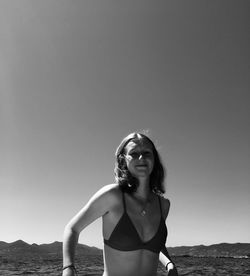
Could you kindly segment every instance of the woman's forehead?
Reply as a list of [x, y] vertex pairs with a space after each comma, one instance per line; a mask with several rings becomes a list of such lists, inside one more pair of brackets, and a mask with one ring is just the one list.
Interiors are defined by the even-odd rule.
[[134, 139], [130, 141], [125, 147], [125, 152], [127, 152], [133, 150], [140, 150], [138, 151], [145, 150], [149, 150], [147, 149], [153, 150], [152, 144], [146, 139]]

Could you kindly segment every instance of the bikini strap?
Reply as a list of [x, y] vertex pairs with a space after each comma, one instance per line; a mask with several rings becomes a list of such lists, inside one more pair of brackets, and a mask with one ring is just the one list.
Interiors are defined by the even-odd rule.
[[160, 209], [161, 215], [162, 216], [163, 216], [162, 211], [161, 198], [162, 197], [158, 196]]
[[124, 212], [126, 212], [126, 204], [124, 192], [122, 192], [122, 196], [123, 202]]

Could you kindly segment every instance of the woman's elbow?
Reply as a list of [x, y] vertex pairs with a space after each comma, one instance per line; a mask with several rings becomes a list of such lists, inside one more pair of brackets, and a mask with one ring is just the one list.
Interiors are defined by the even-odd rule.
[[76, 225], [72, 224], [74, 223], [69, 222], [65, 227], [64, 230], [64, 237], [74, 236], [78, 236], [80, 232], [77, 228]]

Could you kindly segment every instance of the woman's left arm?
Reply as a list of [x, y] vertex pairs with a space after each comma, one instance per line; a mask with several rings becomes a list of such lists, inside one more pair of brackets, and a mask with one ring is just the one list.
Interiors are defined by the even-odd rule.
[[166, 247], [164, 247], [161, 251], [159, 257], [159, 258], [161, 262], [168, 272], [168, 276], [178, 276], [177, 268], [176, 267], [170, 256]]
[[[178, 276], [178, 273], [175, 265], [170, 256], [166, 247], [165, 245], [164, 247], [160, 253], [159, 258], [161, 262], [168, 272], [168, 276]], [[169, 213], [170, 207], [170, 201], [167, 199], [165, 198], [164, 197], [162, 201], [163, 205], [163, 214], [165, 221], [167, 218]]]

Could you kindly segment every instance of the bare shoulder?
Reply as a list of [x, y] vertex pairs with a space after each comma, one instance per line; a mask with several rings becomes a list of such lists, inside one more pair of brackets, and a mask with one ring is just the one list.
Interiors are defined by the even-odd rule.
[[98, 218], [105, 215], [115, 208], [116, 207], [118, 203], [119, 191], [119, 186], [115, 184], [110, 184], [105, 186], [104, 186], [95, 193], [83, 207], [71, 220], [68, 224], [67, 228], [68, 227], [72, 228], [75, 231], [79, 233], [88, 225], [94, 221]]
[[164, 197], [165, 196], [162, 196], [160, 197], [161, 201], [163, 214], [165, 219], [167, 218], [169, 212], [170, 206], [170, 201], [169, 199]]
[[121, 192], [119, 186], [120, 185], [113, 183], [115, 184], [109, 184], [102, 187], [98, 192], [98, 193], [103, 194], [105, 194], [109, 196], [114, 197], [119, 196]]
[[99, 217], [107, 213], [117, 206], [118, 203], [119, 205], [120, 199], [120, 194], [120, 189], [118, 185], [116, 184], [108, 184], [99, 189], [89, 200], [85, 206], [83, 208], [83, 212], [89, 212], [87, 213]]
[[104, 198], [107, 203], [112, 204], [119, 203], [121, 198], [121, 191], [118, 184], [109, 184], [102, 187], [102, 188], [98, 190], [94, 196], [95, 197], [100, 198]]

